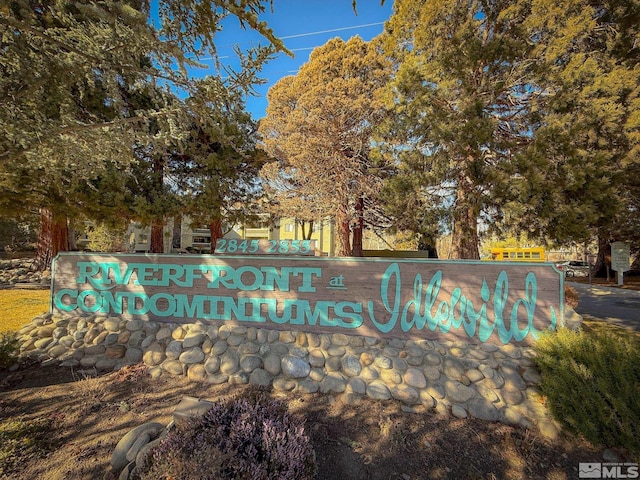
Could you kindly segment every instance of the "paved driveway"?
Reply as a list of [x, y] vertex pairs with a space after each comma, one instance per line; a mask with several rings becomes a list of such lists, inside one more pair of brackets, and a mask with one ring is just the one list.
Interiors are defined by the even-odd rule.
[[579, 293], [580, 297], [578, 306], [576, 310], [579, 314], [586, 315], [610, 322], [616, 324], [632, 328], [637, 331], [640, 331], [640, 293], [639, 291], [596, 285], [591, 285], [574, 282], [566, 282]]

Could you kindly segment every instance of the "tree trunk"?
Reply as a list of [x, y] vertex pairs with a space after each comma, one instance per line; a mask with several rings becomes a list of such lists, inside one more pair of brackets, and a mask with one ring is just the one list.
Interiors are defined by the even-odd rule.
[[466, 184], [469, 182], [461, 181], [458, 186], [457, 197], [453, 213], [452, 252], [451, 258], [456, 259], [480, 259], [478, 242], [477, 225], [479, 212], [475, 200], [470, 193], [473, 186]]
[[362, 197], [359, 197], [356, 202], [355, 206], [356, 214], [356, 223], [354, 227], [353, 233], [352, 246], [352, 256], [357, 257], [363, 257], [363, 243], [364, 221], [364, 201]]
[[337, 256], [351, 256], [352, 254], [350, 238], [350, 224], [345, 209], [341, 207], [336, 216], [336, 221], [338, 241], [338, 249]]
[[213, 253], [217, 244], [217, 240], [223, 238], [222, 223], [222, 218], [217, 218], [212, 220], [209, 224], [210, 239], [211, 245], [211, 253]]
[[421, 234], [419, 238], [418, 243], [417, 249], [420, 251], [427, 251], [427, 258], [438, 258], [438, 254], [436, 244], [436, 240], [435, 236], [431, 235]]
[[337, 255], [340, 257], [351, 257], [351, 229], [349, 225], [349, 220], [346, 209], [343, 207], [336, 212], [336, 233], [338, 237], [338, 248]]
[[[313, 231], [314, 222], [312, 221], [307, 222], [305, 221], [301, 221], [301, 228], [303, 239], [304, 240], [310, 240], [312, 235]], [[305, 230], [305, 227], [309, 227], [307, 228]]]
[[610, 281], [611, 268], [610, 270], [611, 262], [611, 250], [610, 239], [608, 235], [599, 234], [598, 235], [598, 251], [595, 265], [593, 271], [595, 277], [606, 277], [607, 281]]
[[175, 215], [173, 222], [173, 228], [171, 246], [172, 249], [182, 249], [182, 217], [179, 215]]
[[72, 228], [68, 228], [68, 235], [69, 249], [70, 251], [74, 251], [78, 250], [77, 243], [77, 236], [76, 238], [77, 232]]
[[55, 215], [49, 210], [44, 208], [40, 210], [40, 228], [35, 262], [33, 268], [42, 271], [50, 268], [53, 259], [60, 251], [69, 251], [69, 239], [67, 217], [59, 214]]
[[162, 219], [154, 219], [151, 228], [150, 253], [154, 253], [159, 254], [164, 253], [164, 247], [163, 234], [164, 224]]
[[[159, 254], [164, 253], [164, 241], [163, 237], [164, 223], [164, 219], [161, 215], [160, 217], [153, 218], [151, 226], [150, 253], [154, 253]], [[158, 194], [163, 191], [164, 159], [158, 156], [153, 158], [152, 164], [154, 191]], [[153, 197], [149, 200], [153, 205]]]

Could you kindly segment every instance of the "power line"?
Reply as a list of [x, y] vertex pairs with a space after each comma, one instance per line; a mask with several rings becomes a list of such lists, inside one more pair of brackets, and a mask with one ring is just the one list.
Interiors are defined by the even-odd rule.
[[[375, 22], [373, 23], [369, 23], [337, 28], [291, 35], [279, 37], [281, 40], [317, 35], [336, 32], [382, 25], [386, 22]], [[309, 47], [305, 47], [290, 49], [290, 51], [297, 51], [312, 50], [320, 46], [320, 45]], [[237, 45], [247, 44], [252, 42], [242, 42], [237, 44], [231, 44], [218, 47], [219, 50]], [[231, 58], [231, 55], [223, 55], [216, 57], [220, 60]], [[214, 57], [199, 58], [200, 61], [210, 61], [214, 59]], [[290, 70], [286, 73], [293, 72], [297, 72], [297, 70]], [[276, 72], [280, 74], [284, 72]]]
[[[302, 33], [292, 35], [277, 37], [282, 40], [297, 38], [308, 36], [316, 35], [335, 32], [369, 27], [374, 26], [382, 25], [386, 22], [376, 22], [374, 23], [362, 24], [319, 31]], [[218, 50], [221, 50], [225, 48], [249, 44], [251, 41], [242, 42], [233, 44], [229, 44], [217, 47]]]
[[363, 28], [373, 26], [382, 25], [386, 22], [376, 22], [374, 23], [364, 24], [346, 27], [332, 29], [320, 31], [304, 33], [286, 36], [278, 37], [281, 39], [288, 39], [314, 35], [328, 33], [353, 29], [358, 28]]

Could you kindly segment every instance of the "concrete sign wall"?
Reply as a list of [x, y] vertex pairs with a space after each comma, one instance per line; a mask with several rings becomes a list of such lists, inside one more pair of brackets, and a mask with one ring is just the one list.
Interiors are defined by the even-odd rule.
[[94, 313], [168, 322], [238, 323], [256, 327], [324, 333], [341, 333], [377, 337], [417, 338], [503, 344], [511, 342], [529, 344], [542, 331], [554, 328], [562, 322], [564, 309], [563, 276], [552, 264], [495, 262], [297, 257], [165, 255], [122, 255], [69, 253], [60, 255], [54, 260], [52, 286], [52, 312]]

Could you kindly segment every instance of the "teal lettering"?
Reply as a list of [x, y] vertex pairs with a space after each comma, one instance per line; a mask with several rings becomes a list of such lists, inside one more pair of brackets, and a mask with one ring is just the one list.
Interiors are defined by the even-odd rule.
[[296, 314], [295, 318], [292, 318], [290, 322], [293, 325], [304, 325], [306, 320], [309, 325], [315, 326], [320, 319], [320, 325], [327, 326], [335, 326], [329, 321], [328, 314], [328, 305], [333, 302], [321, 301], [317, 301], [312, 311], [309, 301], [305, 300], [295, 300], [291, 303], [296, 307]]
[[123, 309], [122, 294], [117, 292], [115, 298], [112, 291], [102, 291], [102, 304], [99, 312], [107, 313], [123, 314]]
[[[398, 264], [394, 263], [388, 267], [383, 276], [380, 287], [382, 305], [389, 315], [389, 319], [385, 324], [375, 317], [373, 300], [367, 303], [370, 321], [380, 332], [387, 333], [394, 329], [399, 316], [401, 331], [422, 330], [427, 326], [432, 331], [438, 328], [443, 334], [462, 327], [469, 337], [477, 336], [480, 341], [485, 342], [497, 331], [501, 343], [507, 343], [513, 339], [521, 342], [529, 333], [536, 339], [539, 333], [533, 325], [537, 298], [537, 282], [534, 272], [529, 272], [525, 279], [525, 297], [516, 300], [511, 310], [510, 321], [510, 329], [506, 326], [503, 317], [509, 294], [508, 274], [503, 270], [497, 278], [493, 298], [493, 318], [491, 323], [487, 310], [487, 305], [491, 298], [491, 291], [485, 278], [480, 291], [480, 306], [476, 309], [472, 300], [464, 296], [460, 288], [455, 288], [447, 299], [439, 300], [442, 282], [442, 271], [437, 271], [430, 280], [428, 285], [424, 287], [421, 273], [416, 273], [413, 282], [413, 296], [401, 307], [400, 300], [402, 285]], [[526, 311], [527, 325], [524, 329], [519, 327], [518, 320], [521, 308]], [[555, 312], [551, 306], [552, 321], [549, 328], [553, 330], [557, 321]]]
[[[383, 275], [380, 287], [381, 298], [386, 311], [391, 314], [386, 323], [379, 322], [375, 317], [374, 312], [374, 305], [372, 301], [368, 301], [368, 308], [369, 318], [377, 329], [383, 333], [389, 333], [395, 326], [397, 321], [401, 299], [400, 297], [401, 289], [401, 285], [399, 268], [397, 263], [391, 263]], [[395, 286], [393, 296], [393, 305], [392, 307], [389, 295], [389, 287], [393, 277], [395, 280]]]
[[281, 302], [282, 304], [282, 310], [280, 314], [278, 312], [278, 302], [274, 299], [268, 299], [269, 301], [267, 304], [267, 313], [269, 320], [275, 323], [280, 324], [285, 324], [291, 321], [292, 309], [292, 302], [295, 302], [295, 300], [285, 299]]
[[335, 321], [338, 326], [345, 328], [354, 329], [360, 327], [363, 323], [363, 317], [361, 315], [363, 308], [361, 303], [344, 301], [336, 303], [334, 307], [335, 314], [337, 317]]
[[77, 267], [78, 265], [79, 275], [75, 283], [82, 284], [89, 283], [95, 290], [105, 290], [113, 287], [105, 287], [105, 285], [112, 285], [111, 279], [108, 276], [108, 269], [104, 269], [103, 264], [94, 262], [78, 262]]
[[231, 267], [227, 266], [222, 266], [214, 265], [216, 266], [211, 266], [212, 278], [208, 285], [208, 288], [219, 288], [221, 283], [225, 288], [233, 289], [235, 286], [234, 282], [235, 280], [234, 274], [235, 270]]
[[[167, 265], [158, 266], [162, 269], [162, 284], [166, 283], [166, 287], [172, 283], [181, 287], [193, 287], [194, 270], [201, 268], [197, 265], [190, 265], [185, 267], [178, 265]], [[184, 280], [181, 278], [185, 277]]]
[[[236, 281], [238, 289], [244, 291], [251, 291], [259, 289], [263, 285], [264, 281], [263, 273], [258, 269], [254, 267], [250, 266], [244, 266], [237, 269], [235, 273], [236, 275]], [[248, 274], [253, 276], [253, 283], [244, 283], [246, 280], [243, 279], [243, 275]]]
[[316, 289], [312, 284], [314, 274], [320, 279], [322, 275], [322, 270], [319, 268], [305, 268], [297, 267], [292, 269], [294, 276], [302, 275], [302, 285], [298, 288], [298, 292], [304, 292], [311, 293], [316, 291]]
[[137, 280], [134, 281], [134, 285], [153, 286], [158, 284], [158, 280], [154, 278], [146, 278], [151, 276], [158, 271], [158, 265], [146, 264], [141, 264], [137, 269]]
[[[77, 308], [77, 304], [76, 300], [78, 295], [78, 290], [66, 289], [62, 289], [57, 292], [53, 300], [54, 306], [58, 309], [65, 312], [71, 312]], [[68, 304], [66, 300], [68, 298], [69, 302]]]
[[99, 292], [92, 290], [86, 290], [79, 293], [77, 299], [77, 305], [80, 310], [86, 312], [96, 312], [102, 308], [102, 296]]
[[[467, 302], [466, 297], [462, 294], [461, 289], [458, 287], [453, 290], [451, 297], [451, 308], [449, 311], [449, 318], [445, 325], [446, 325], [446, 330], [442, 330], [444, 333], [448, 332], [450, 327], [457, 329], [461, 326], [465, 316]], [[459, 303], [459, 315], [457, 318], [455, 315], [455, 308]]]
[[[241, 304], [245, 314], [246, 321], [257, 322], [261, 323], [266, 322], [266, 318], [261, 313], [261, 306], [265, 303], [265, 299], [261, 298], [241, 298], [238, 299]], [[247, 307], [250, 307], [250, 312], [247, 311]]]
[[[535, 275], [530, 271], [525, 278], [525, 298], [521, 298], [516, 301], [513, 307], [511, 317], [511, 334], [516, 341], [520, 341], [525, 338], [530, 329], [535, 330], [533, 325], [537, 296], [537, 283]], [[521, 305], [523, 306], [527, 315], [527, 327], [522, 330], [519, 328], [518, 321], [518, 311]], [[501, 336], [502, 343], [507, 343], [509, 339], [505, 334], [506, 342]]]
[[175, 300], [175, 316], [179, 318], [201, 318], [204, 314], [204, 302], [207, 297], [203, 295], [194, 295], [190, 303], [187, 294], [178, 294], [174, 296]]
[[283, 267], [279, 273], [276, 267], [262, 267], [261, 270], [265, 273], [264, 283], [260, 288], [261, 290], [268, 291], [274, 291], [277, 283], [277, 290], [287, 292], [290, 290], [289, 281], [290, 275], [293, 269], [290, 267]]
[[[149, 311], [154, 315], [161, 317], [167, 317], [175, 315], [176, 306], [176, 302], [173, 295], [164, 293], [159, 293], [152, 296], [149, 300]], [[163, 300], [167, 302], [166, 309], [162, 310], [158, 304]]]

